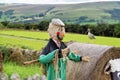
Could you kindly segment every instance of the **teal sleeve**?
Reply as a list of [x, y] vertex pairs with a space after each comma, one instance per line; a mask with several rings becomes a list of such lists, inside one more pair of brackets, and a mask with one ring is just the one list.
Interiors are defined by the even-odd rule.
[[55, 56], [56, 50], [55, 50], [51, 52], [46, 55], [40, 55], [39, 60], [41, 63], [45, 64], [51, 62]]
[[75, 54], [71, 52], [70, 52], [68, 56], [69, 59], [73, 61], [77, 62], [81, 61], [81, 56]]

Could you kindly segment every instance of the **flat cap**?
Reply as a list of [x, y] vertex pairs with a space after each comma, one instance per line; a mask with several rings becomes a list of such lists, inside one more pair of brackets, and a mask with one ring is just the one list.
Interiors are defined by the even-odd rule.
[[62, 26], [62, 27], [65, 26], [65, 25], [62, 20], [61, 20], [57, 18], [53, 18], [51, 21], [51, 23], [55, 25]]

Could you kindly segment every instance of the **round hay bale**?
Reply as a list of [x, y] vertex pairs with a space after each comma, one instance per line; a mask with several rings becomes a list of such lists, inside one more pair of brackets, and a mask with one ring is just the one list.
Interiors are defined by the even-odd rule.
[[90, 56], [90, 62], [86, 62], [82, 61], [83, 62], [76, 62], [78, 63], [68, 60], [67, 67], [67, 80], [111, 80], [111, 79], [110, 75], [108, 75], [104, 73], [104, 69], [107, 63], [110, 59], [113, 59], [120, 58], [120, 48], [116, 47], [108, 46], [97, 45], [93, 44], [88, 44], [75, 42], [71, 44], [70, 43], [69, 47], [71, 51], [77, 50], [81, 50], [77, 53], [76, 53], [77, 55], [86, 56]]

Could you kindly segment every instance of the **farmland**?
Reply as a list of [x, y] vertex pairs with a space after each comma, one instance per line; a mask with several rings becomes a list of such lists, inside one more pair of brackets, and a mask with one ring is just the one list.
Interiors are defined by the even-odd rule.
[[[35, 31], [21, 30], [5, 29], [1, 30], [0, 31], [0, 46], [17, 47], [25, 47], [36, 50], [41, 50], [41, 48], [42, 48], [47, 44], [49, 37], [47, 32], [39, 31]], [[113, 46], [120, 47], [120, 38], [105, 37], [99, 36], [94, 36], [97, 38], [94, 40], [90, 40], [87, 35], [80, 34], [70, 33], [66, 33], [64, 40], [63, 40], [64, 42], [75, 41], [83, 43], [94, 44], [105, 45], [109, 46]], [[41, 74], [41, 70], [40, 66], [35, 65], [25, 66], [20, 66], [16, 64], [9, 62], [5, 63], [4, 64], [4, 72], [9, 75], [8, 76], [9, 78], [12, 73], [16, 73], [17, 71], [18, 75], [19, 73], [22, 79], [26, 77], [27, 76], [28, 76], [32, 75], [36, 73]]]
[[[74, 4], [67, 4], [49, 5], [45, 5], [17, 4], [11, 4], [5, 5], [7, 4], [0, 5], [0, 50], [1, 52], [1, 47], [3, 48], [5, 47], [4, 51], [6, 51], [2, 54], [10, 54], [7, 52], [7, 48], [15, 48], [30, 49], [35, 51], [39, 50], [42, 51], [42, 50], [48, 42], [49, 40], [49, 36], [47, 32], [48, 31], [38, 31], [41, 30], [45, 30], [47, 29], [47, 25], [41, 24], [43, 22], [47, 22], [44, 24], [47, 24], [51, 18], [55, 18], [53, 17], [59, 18], [64, 21], [67, 26], [68, 32], [67, 32], [63, 41], [66, 42], [74, 41], [77, 42], [89, 44], [105, 45], [109, 46], [120, 47], [120, 38], [119, 35], [120, 27], [119, 29], [120, 25], [115, 23], [119, 23], [120, 19], [119, 12], [120, 14], [120, 1], [115, 1], [117, 2], [102, 2]], [[12, 56], [8, 56], [7, 58], [3, 57], [9, 61], [4, 61], [4, 58], [3, 61], [3, 72], [7, 74], [9, 78], [9, 80], [12, 73], [17, 73], [20, 75], [21, 79], [22, 80], [28, 76], [32, 76], [37, 73], [41, 75], [42, 74], [40, 62], [36, 63], [38, 64], [32, 64], [27, 66], [20, 64], [18, 64], [19, 62], [17, 64], [13, 61], [10, 62], [8, 58]], [[90, 29], [92, 25], [85, 25], [84, 27], [84, 24], [95, 24], [100, 26], [98, 26], [96, 29], [95, 26], [92, 27], [93, 32], [97, 31], [100, 36], [102, 31], [102, 30], [107, 29], [103, 32], [111, 32], [111, 33], [113, 37], [109, 37], [99, 36], [94, 36], [97, 38], [93, 40], [92, 40], [88, 38], [87, 34], [85, 34], [86, 29], [90, 27]], [[80, 24], [80, 26], [73, 25], [71, 24]], [[78, 33], [67, 33], [70, 32], [74, 32], [76, 31]], [[22, 24], [24, 23], [33, 23], [31, 24]], [[112, 29], [110, 24], [114, 24], [115, 26], [112, 25]], [[104, 25], [99, 25], [99, 23], [103, 24]], [[22, 29], [26, 29], [27, 30], [22, 30]], [[82, 34], [78, 34], [81, 32]], [[106, 33], [106, 34], [110, 34], [110, 33]], [[119, 37], [119, 38], [115, 38], [115, 37]], [[101, 32], [99, 32], [100, 30], [101, 29]], [[7, 29], [10, 28], [12, 29]], [[40, 29], [43, 28], [45, 29]], [[85, 30], [82, 32], [81, 31]]]
[[[0, 32], [1, 33], [3, 34], [0, 36], [0, 43], [1, 41], [0, 45], [17, 46], [15, 47], [28, 47], [28, 48], [40, 50], [46, 43], [46, 41], [44, 39], [45, 39], [44, 35], [40, 36], [40, 34], [44, 34], [41, 32], [39, 35], [39, 32], [37, 33], [38, 32], [34, 33], [36, 32], [24, 31], [18, 31], [4, 30], [6, 31], [3, 30], [1, 31]], [[37, 35], [41, 38], [39, 38], [35, 35]], [[43, 38], [43, 41], [42, 39]]]
[[[18, 30], [0, 30], [0, 41], [1, 41], [0, 45], [10, 45], [8, 44], [12, 45], [21, 46], [26, 46], [32, 49], [34, 49], [38, 50], [42, 48], [47, 44], [49, 37], [47, 32], [39, 31], [34, 31]], [[72, 40], [73, 41], [81, 42], [85, 43], [89, 43], [103, 45], [113, 46], [120, 47], [120, 40], [119, 38], [105, 37], [100, 36], [96, 36], [96, 39], [94, 40], [90, 40], [87, 35], [80, 34], [66, 33], [65, 37], [63, 41], [66, 42], [68, 42]]]

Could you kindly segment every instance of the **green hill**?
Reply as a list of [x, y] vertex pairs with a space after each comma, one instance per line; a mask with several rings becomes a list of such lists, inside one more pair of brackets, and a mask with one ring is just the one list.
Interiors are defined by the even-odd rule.
[[0, 7], [0, 21], [4, 21], [19, 22], [39, 22], [43, 20], [50, 20], [52, 18], [59, 18], [63, 20], [64, 22], [69, 23], [76, 23], [80, 24], [81, 23], [83, 24], [90, 23], [90, 24], [103, 21], [109, 23], [116, 23], [120, 21], [120, 1], [115, 1], [113, 2], [99, 2], [89, 3], [71, 4], [43, 4], [45, 5], [41, 4], [3, 4], [5, 5], [1, 4]]

